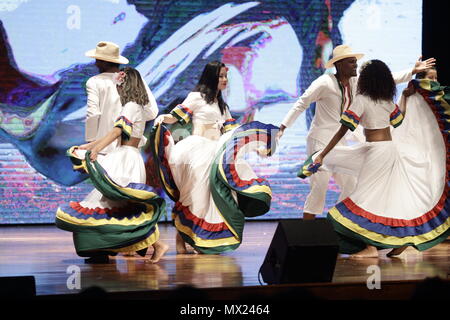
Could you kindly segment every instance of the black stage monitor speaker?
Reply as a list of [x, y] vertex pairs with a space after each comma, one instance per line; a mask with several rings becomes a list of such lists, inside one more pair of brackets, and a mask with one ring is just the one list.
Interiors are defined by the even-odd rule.
[[36, 289], [35, 280], [34, 276], [12, 276], [8, 277], [0, 277], [0, 297], [4, 298], [17, 299], [32, 298], [36, 296]]
[[283, 220], [279, 222], [273, 238], [263, 263], [260, 270], [263, 280], [268, 284], [302, 283], [315, 282], [331, 282], [333, 277], [339, 247], [338, 242], [338, 238], [330, 222], [322, 218], [312, 220]]

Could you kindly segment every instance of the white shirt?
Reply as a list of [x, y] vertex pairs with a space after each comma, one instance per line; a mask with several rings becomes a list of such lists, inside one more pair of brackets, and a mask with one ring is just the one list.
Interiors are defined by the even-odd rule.
[[341, 123], [349, 127], [352, 131], [359, 125], [366, 129], [381, 129], [389, 127], [391, 124], [395, 127], [401, 124], [403, 116], [398, 107], [393, 101], [381, 100], [376, 101], [365, 95], [357, 94], [351, 106], [343, 112], [341, 119]]
[[193, 124], [211, 124], [220, 123], [220, 127], [226, 120], [231, 118], [228, 108], [222, 116], [219, 106], [217, 102], [211, 103], [213, 104], [208, 104], [202, 96], [200, 92], [190, 92], [182, 104], [186, 106], [193, 112], [192, 116], [192, 120]]
[[[111, 131], [117, 118], [122, 110], [120, 99], [116, 86], [113, 80], [116, 73], [103, 73], [89, 78], [86, 84], [87, 98], [87, 113], [85, 131], [85, 137], [86, 141], [93, 141], [101, 138]], [[157, 101], [144, 81], [149, 99], [149, 104], [144, 107], [144, 114], [145, 122], [154, 119], [158, 113]], [[118, 144], [117, 139], [104, 149], [103, 152], [107, 153], [112, 151]]]
[[[315, 114], [309, 130], [308, 137], [318, 140], [325, 144], [328, 143], [340, 127], [340, 120], [342, 112], [347, 108], [350, 101], [349, 97], [354, 97], [356, 93], [358, 77], [350, 77], [349, 81], [351, 96], [347, 95], [347, 99], [342, 99], [343, 95], [337, 79], [334, 74], [324, 74], [315, 80], [295, 103], [282, 122], [285, 127], [289, 127], [293, 124], [300, 114], [308, 108], [310, 104], [316, 102]], [[408, 70], [392, 74], [396, 84], [412, 80], [412, 71]]]
[[145, 145], [147, 140], [144, 134], [146, 121], [144, 110], [141, 105], [134, 102], [128, 102], [122, 107], [119, 115], [115, 122], [115, 126], [120, 126], [127, 136], [136, 138], [140, 138], [140, 141], [138, 147], [141, 147]]
[[223, 115], [221, 112], [218, 103], [216, 102], [209, 104], [202, 96], [200, 92], [190, 92], [182, 104], [174, 108], [171, 113], [178, 118], [183, 118], [184, 122], [192, 121], [194, 129], [193, 134], [200, 135], [217, 141], [221, 134], [222, 128], [226, 127], [229, 123], [234, 121], [227, 107]]

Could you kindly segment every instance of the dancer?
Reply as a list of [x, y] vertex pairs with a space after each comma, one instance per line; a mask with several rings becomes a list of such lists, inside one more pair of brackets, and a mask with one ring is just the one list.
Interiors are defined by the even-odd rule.
[[[160, 178], [167, 193], [175, 203], [172, 211], [174, 224], [178, 231], [176, 242], [176, 249], [179, 254], [187, 253], [186, 242], [198, 252], [214, 254], [236, 249], [240, 245], [246, 216], [255, 216], [265, 214], [270, 208], [271, 190], [268, 182], [255, 174], [247, 162], [242, 159], [245, 153], [254, 150], [266, 155], [273, 152], [272, 137], [278, 130], [275, 126], [254, 122], [239, 126], [231, 116], [229, 109], [222, 97], [222, 90], [227, 87], [227, 67], [219, 61], [212, 61], [206, 65], [196, 87], [181, 104], [175, 107], [170, 114], [159, 115], [155, 122], [155, 129], [153, 133], [152, 146], [154, 157], [158, 162]], [[162, 124], [172, 124], [178, 121], [182, 124], [192, 123], [192, 134], [175, 144], [169, 132]]]
[[[338, 129], [340, 116], [353, 102], [355, 94], [357, 79], [357, 61], [364, 56], [360, 53], [354, 53], [348, 45], [338, 45], [333, 51], [333, 58], [326, 63], [325, 68], [336, 67], [336, 74], [325, 74], [316, 79], [297, 101], [285, 117], [281, 124], [278, 139], [282, 137], [285, 129], [293, 125], [298, 116], [309, 107], [311, 103], [316, 102], [315, 114], [309, 130], [306, 143], [307, 155], [309, 156], [318, 150], [322, 149]], [[349, 193], [353, 190], [356, 183], [354, 177], [341, 173], [333, 173], [321, 171], [309, 178], [310, 190], [305, 203], [303, 215], [304, 219], [314, 219], [316, 215], [322, 214], [324, 208], [329, 179], [332, 175], [341, 190], [339, 201], [347, 197]], [[431, 58], [424, 61], [418, 60], [413, 69], [394, 74], [394, 79], [397, 84], [411, 80], [412, 75], [425, 70], [434, 64], [435, 59]], [[336, 145], [347, 145], [346, 140], [342, 139]]]
[[437, 69], [434, 67], [424, 71], [416, 74], [416, 79], [427, 79], [436, 82], [438, 82], [438, 76]]
[[[438, 79], [437, 68], [433, 67], [427, 70], [416, 74], [415, 79], [427, 79], [438, 83]], [[416, 91], [415, 87], [412, 82], [410, 82], [407, 87], [403, 90], [402, 95], [406, 98], [415, 93]]]
[[[112, 42], [104, 41], [100, 41], [95, 48], [86, 52], [85, 55], [95, 59], [95, 64], [100, 73], [92, 77], [86, 82], [87, 102], [87, 111], [85, 133], [85, 139], [89, 142], [103, 138], [114, 126], [114, 122], [122, 108], [121, 100], [117, 91], [115, 78], [120, 70], [120, 64], [129, 64], [129, 60], [119, 54], [120, 50], [118, 45]], [[158, 109], [156, 101], [151, 91], [144, 82], [145, 89], [148, 96], [148, 106], [145, 106], [145, 121], [149, 121], [155, 118], [158, 113]], [[118, 145], [116, 140], [102, 150], [103, 153], [111, 152]]]
[[[357, 184], [353, 192], [329, 211], [328, 218], [341, 238], [340, 251], [358, 258], [378, 257], [378, 249], [392, 248], [388, 256], [398, 255], [408, 246], [412, 246], [419, 250], [425, 250], [445, 240], [450, 233], [450, 218], [447, 198], [448, 190], [448, 130], [440, 130], [448, 121], [448, 103], [445, 99], [443, 92], [449, 90], [430, 85], [430, 80], [411, 81], [421, 95], [408, 101], [406, 109], [402, 112], [393, 101], [396, 89], [390, 70], [381, 60], [371, 60], [363, 66], [358, 80], [357, 95], [348, 109], [344, 111], [341, 120], [341, 126], [325, 148], [312, 157], [314, 162], [310, 167], [313, 171], [322, 164], [321, 170], [336, 172], [344, 172], [357, 176]], [[348, 130], [353, 130], [359, 125], [363, 126], [367, 142], [363, 144], [349, 147], [335, 147]], [[403, 113], [405, 118], [407, 127], [403, 127]], [[392, 131], [390, 125], [398, 128]]]
[[[69, 152], [75, 164], [84, 169], [90, 176], [91, 180], [96, 188], [80, 203], [72, 202], [67, 206], [58, 209], [56, 217], [56, 225], [61, 229], [73, 232], [76, 251], [81, 256], [93, 257], [86, 262], [108, 262], [108, 255], [113, 255], [119, 252], [136, 252], [144, 257], [149, 245], [153, 246], [154, 251], [150, 261], [154, 263], [158, 262], [168, 249], [167, 245], [160, 240], [157, 223], [165, 207], [164, 201], [155, 194], [145, 183], [146, 177], [144, 163], [138, 147], [144, 145], [146, 139], [143, 135], [145, 127], [145, 107], [149, 101], [145, 86], [138, 71], [132, 68], [125, 68], [119, 75], [117, 89], [123, 106], [112, 130], [100, 139], [78, 147], [72, 147]], [[100, 153], [114, 141], [118, 141], [120, 146], [104, 156]], [[83, 158], [83, 150], [87, 156]]]
[[[87, 111], [85, 131], [85, 139], [89, 142], [103, 138], [114, 126], [114, 122], [121, 110], [122, 106], [116, 87], [120, 64], [128, 64], [129, 60], [119, 54], [120, 50], [118, 45], [112, 42], [104, 41], [100, 41], [97, 45], [95, 49], [87, 51], [85, 55], [96, 59], [95, 64], [101, 74], [92, 77], [86, 82], [87, 102]], [[149, 121], [155, 118], [158, 113], [158, 109], [156, 101], [150, 89], [144, 82], [146, 91], [149, 99], [148, 105], [144, 107], [145, 121]], [[116, 139], [102, 150], [102, 154], [106, 154], [114, 150], [118, 146], [118, 140]], [[123, 254], [127, 256], [133, 256], [135, 252], [124, 252]]]

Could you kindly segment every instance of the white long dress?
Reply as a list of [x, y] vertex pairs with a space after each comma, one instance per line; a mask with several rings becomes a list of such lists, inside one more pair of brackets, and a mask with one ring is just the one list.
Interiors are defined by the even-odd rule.
[[[368, 244], [381, 248], [394, 248], [404, 246], [412, 246], [419, 250], [425, 250], [445, 240], [450, 234], [450, 223], [448, 194], [449, 188], [449, 153], [448, 122], [450, 107], [443, 94], [448, 88], [439, 86], [435, 83], [425, 80], [420, 81], [412, 80], [418, 92], [406, 100], [406, 113], [401, 125], [392, 130], [392, 141], [369, 142], [349, 147], [335, 147], [324, 159], [322, 170], [329, 170], [335, 172], [343, 172], [357, 176], [358, 181], [354, 191], [348, 197], [329, 210], [328, 217], [341, 237], [341, 253], [353, 253], [359, 251]], [[400, 112], [386, 112], [381, 106], [366, 98], [360, 98], [360, 104], [357, 100], [342, 117], [342, 123], [352, 128], [360, 121], [364, 126], [364, 118], [385, 117], [385, 122], [391, 120], [392, 124], [399, 125], [402, 117]]]
[[182, 123], [193, 122], [193, 134], [175, 144], [170, 132], [163, 126], [157, 127], [153, 133], [153, 150], [155, 159], [158, 159], [158, 165], [161, 181], [167, 193], [175, 202], [172, 212], [175, 226], [185, 241], [202, 253], [219, 253], [235, 249], [241, 244], [245, 217], [265, 214], [270, 209], [271, 191], [268, 181], [258, 177], [243, 158], [246, 153], [263, 149], [268, 153], [273, 152], [272, 141], [278, 128], [258, 122], [254, 122], [238, 127], [227, 109], [222, 115], [217, 103], [209, 104], [204, 100], [199, 92], [191, 92], [182, 104], [177, 106], [171, 113]]
[[[94, 256], [99, 254], [136, 251], [144, 255], [147, 248], [159, 239], [157, 223], [164, 211], [165, 204], [164, 200], [157, 196], [150, 186], [145, 185], [146, 179], [145, 167], [139, 148], [119, 144], [117, 148], [104, 156], [99, 155], [97, 161], [93, 162], [89, 161], [89, 154], [73, 147], [68, 151], [69, 155], [77, 168], [85, 170], [96, 188], [91, 191], [82, 202], [73, 201], [66, 205], [58, 208], [56, 215], [56, 225], [61, 229], [72, 232], [77, 253], [81, 256]], [[128, 139], [132, 137], [140, 138], [140, 147], [145, 143], [146, 139], [143, 135], [145, 127], [145, 117], [143, 108], [134, 102], [130, 102], [123, 106], [114, 126], [122, 129], [122, 139]]]

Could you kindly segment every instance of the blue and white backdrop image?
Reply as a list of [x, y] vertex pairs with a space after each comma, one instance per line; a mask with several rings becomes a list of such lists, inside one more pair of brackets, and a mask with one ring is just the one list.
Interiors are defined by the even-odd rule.
[[[385, 61], [393, 71], [411, 68], [421, 54], [422, 14], [422, 1], [418, 0], [296, 0], [241, 1], [147, 0], [0, 0], [0, 224], [53, 223], [57, 206], [72, 200], [80, 202], [93, 187], [73, 170], [65, 152], [70, 146], [84, 143], [84, 121], [86, 114], [85, 81], [98, 72], [91, 59], [83, 55], [101, 40], [112, 41], [118, 44], [132, 66], [139, 70], [150, 87], [162, 113], [174, 100], [184, 98], [194, 87], [205, 64], [212, 60], [222, 60], [229, 67], [229, 86], [225, 95], [233, 115], [240, 123], [255, 120], [279, 126], [285, 114], [310, 83], [324, 72], [335, 72], [323, 68], [335, 45], [346, 43], [355, 50], [366, 54], [360, 63], [375, 58]], [[297, 218], [301, 216], [304, 202], [309, 189], [308, 181], [297, 179], [296, 173], [305, 157], [305, 140], [314, 111], [312, 105], [284, 135], [274, 156], [269, 158], [250, 157], [261, 175], [271, 183], [273, 194], [271, 211], [258, 219]], [[339, 190], [331, 180], [325, 210], [337, 200]], [[143, 158], [150, 155], [143, 149]], [[168, 199], [168, 211], [172, 203]]]

